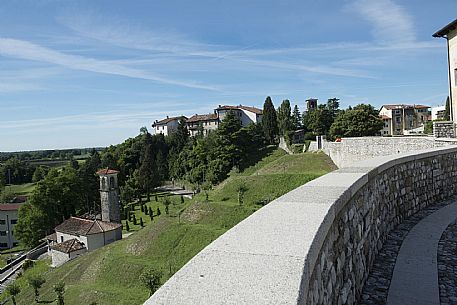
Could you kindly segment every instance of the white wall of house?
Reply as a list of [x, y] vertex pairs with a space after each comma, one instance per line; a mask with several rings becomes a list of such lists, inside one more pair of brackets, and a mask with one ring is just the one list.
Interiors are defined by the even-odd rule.
[[18, 212], [16, 209], [11, 211], [0, 211], [0, 249], [11, 248], [18, 244], [18, 240], [14, 236], [14, 227], [17, 221], [18, 217]]
[[449, 57], [450, 72], [451, 70], [450, 77], [450, 88], [452, 97], [453, 107], [452, 106], [453, 114], [453, 121], [457, 124], [457, 29], [456, 29], [448, 33], [449, 45]]
[[85, 253], [87, 249], [83, 249], [79, 250], [69, 253], [65, 253], [52, 249], [51, 252], [52, 263], [51, 267], [58, 267], [72, 259], [73, 259]]

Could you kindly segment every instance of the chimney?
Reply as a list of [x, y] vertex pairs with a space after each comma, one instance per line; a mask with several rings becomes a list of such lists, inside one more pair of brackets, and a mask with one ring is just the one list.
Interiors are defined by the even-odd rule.
[[167, 114], [166, 118], [168, 119], [169, 117]]

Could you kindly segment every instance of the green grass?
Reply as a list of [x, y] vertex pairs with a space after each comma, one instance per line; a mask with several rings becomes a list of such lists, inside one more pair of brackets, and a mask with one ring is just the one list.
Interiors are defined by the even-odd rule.
[[[285, 154], [280, 150], [270, 150], [262, 160], [240, 173], [232, 173], [228, 179], [209, 192], [208, 203], [204, 194], [200, 193], [191, 200], [187, 200], [182, 204], [179, 196], [172, 197], [173, 204], [169, 206], [169, 215], [165, 215], [165, 209], [162, 196], [157, 203], [152, 195], [152, 201], [147, 203], [155, 209], [159, 206], [163, 215], [154, 218], [153, 222], [136, 207], [135, 214], [137, 218], [142, 217], [146, 226], [141, 230], [138, 226], [131, 226], [132, 235], [127, 238], [91, 252], [55, 269], [47, 270], [40, 265], [31, 269], [45, 274], [47, 281], [41, 290], [43, 300], [51, 300], [55, 297], [51, 286], [62, 280], [66, 283], [65, 304], [70, 305], [74, 304], [83, 305], [96, 301], [98, 305], [111, 304], [142, 304], [148, 297], [148, 293], [139, 280], [139, 276], [146, 267], [151, 266], [162, 270], [164, 274], [162, 281], [164, 282], [207, 245], [229, 229], [261, 207], [258, 202], [266, 198], [271, 200], [316, 177], [332, 170], [334, 166], [325, 155], [308, 153], [290, 156]], [[25, 285], [18, 297], [18, 304], [30, 304], [33, 299], [33, 290]], [[247, 188], [243, 205], [239, 205], [237, 198], [237, 187], [242, 182]], [[178, 217], [180, 211], [184, 212]]]
[[35, 183], [24, 183], [26, 184], [16, 185], [12, 185], [6, 186], [7, 189], [13, 193], [17, 195], [27, 195], [31, 194], [35, 187]]

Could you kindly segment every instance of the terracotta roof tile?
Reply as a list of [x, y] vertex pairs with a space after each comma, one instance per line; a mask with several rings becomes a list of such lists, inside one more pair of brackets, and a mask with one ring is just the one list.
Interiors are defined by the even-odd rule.
[[101, 169], [96, 172], [98, 175], [115, 174], [119, 173], [119, 171], [107, 168], [105, 169]]
[[218, 118], [217, 114], [211, 113], [210, 114], [200, 115], [197, 114], [191, 117], [187, 120], [187, 123], [199, 122], [202, 121], [217, 120]]
[[154, 127], [158, 125], [164, 125], [170, 122], [175, 120], [179, 120], [182, 119], [187, 120], [187, 117], [183, 116], [179, 116], [175, 117], [168, 117], [159, 121], [154, 122], [152, 125], [152, 127]]
[[237, 106], [224, 105], [220, 106], [215, 110], [232, 110], [241, 109], [252, 112], [253, 113], [260, 114], [260, 116], [263, 112], [262, 109], [261, 109], [254, 107], [247, 106], [241, 105]]
[[55, 231], [69, 234], [74, 235], [88, 235], [100, 233], [114, 230], [120, 228], [121, 224], [97, 220], [85, 219], [77, 217], [71, 217], [66, 220], [55, 228]]
[[69, 253], [83, 249], [85, 249], [85, 244], [81, 242], [77, 239], [75, 238], [51, 246], [51, 249], [61, 252], [65, 253]]
[[15, 211], [19, 209], [24, 203], [18, 203], [14, 204], [0, 204], [0, 211]]

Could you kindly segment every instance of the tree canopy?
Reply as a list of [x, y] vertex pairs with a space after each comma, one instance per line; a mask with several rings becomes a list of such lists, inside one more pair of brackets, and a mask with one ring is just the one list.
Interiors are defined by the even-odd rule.
[[360, 104], [351, 109], [340, 112], [336, 118], [330, 129], [330, 134], [336, 137], [350, 137], [373, 136], [379, 134], [379, 132], [383, 127], [383, 120], [378, 116], [376, 111], [372, 105]]

